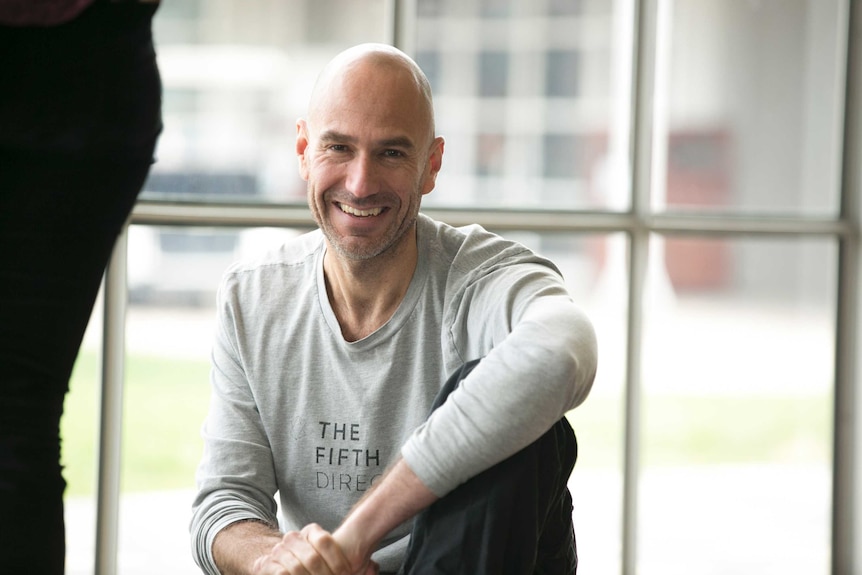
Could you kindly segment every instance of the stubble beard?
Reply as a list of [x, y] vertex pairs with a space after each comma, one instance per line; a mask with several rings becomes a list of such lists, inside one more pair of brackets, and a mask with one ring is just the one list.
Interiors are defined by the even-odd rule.
[[[313, 217], [327, 240], [328, 246], [335, 251], [338, 256], [347, 260], [357, 262], [367, 262], [376, 258], [385, 259], [392, 259], [400, 252], [399, 248], [404, 242], [408, 232], [415, 229], [415, 225], [418, 215], [420, 203], [418, 197], [398, 227], [388, 229], [384, 236], [372, 244], [362, 245], [352, 249], [349, 245], [350, 239], [345, 240], [324, 216], [320, 207], [316, 202], [313, 186], [309, 183], [308, 188], [308, 201]], [[328, 206], [331, 202], [324, 192], [321, 206]]]

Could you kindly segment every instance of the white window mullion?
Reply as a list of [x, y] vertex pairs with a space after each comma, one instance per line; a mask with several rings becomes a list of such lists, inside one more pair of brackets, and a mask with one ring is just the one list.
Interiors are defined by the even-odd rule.
[[631, 209], [634, 225], [629, 231], [629, 270], [625, 397], [625, 414], [622, 509], [622, 547], [621, 570], [623, 575], [636, 575], [637, 565], [638, 496], [639, 490], [640, 462], [641, 381], [642, 377], [641, 359], [643, 322], [643, 303], [649, 257], [650, 230], [644, 224], [649, 220], [653, 162], [652, 148], [654, 141], [653, 127], [655, 104], [659, 0], [644, 0], [634, 2], [633, 17], [631, 116], [630, 162], [631, 170]]
[[385, 7], [385, 25], [387, 36], [385, 41], [410, 55], [415, 57], [415, 30], [417, 14], [416, 0], [387, 0]]
[[127, 269], [128, 225], [124, 227], [116, 242], [111, 259], [106, 269], [104, 285], [104, 313], [102, 352], [101, 395], [97, 505], [95, 575], [116, 575], [117, 563], [121, 463], [121, 452], [125, 350], [125, 324], [127, 300]]
[[862, 340], [860, 336], [860, 323], [862, 319], [862, 248], [859, 235], [862, 224], [862, 164], [858, 161], [862, 154], [862, 48], [862, 4], [850, 1], [844, 4], [847, 25], [842, 29], [847, 30], [846, 78], [842, 176], [842, 193], [841, 216], [850, 229], [841, 239], [836, 339], [832, 523], [832, 574], [859, 573], [862, 568], [862, 545], [858, 545], [862, 530], [862, 499], [860, 495], [858, 481], [862, 474], [862, 427], [859, 415], [862, 411], [862, 394], [858, 391], [862, 380], [858, 358], [862, 355]]

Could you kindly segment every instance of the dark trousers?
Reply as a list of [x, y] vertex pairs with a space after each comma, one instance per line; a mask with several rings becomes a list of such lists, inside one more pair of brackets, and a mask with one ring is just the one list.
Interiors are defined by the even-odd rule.
[[65, 570], [65, 532], [62, 500], [65, 484], [61, 474], [59, 425], [70, 374], [113, 246], [143, 184], [153, 160], [153, 151], [160, 128], [160, 86], [150, 30], [154, 6], [94, 4], [73, 22], [52, 28], [0, 28], [0, 178], [0, 567], [3, 573], [60, 574]]
[[[414, 523], [406, 561], [400, 572], [405, 575], [574, 575], [577, 568], [577, 554], [572, 519], [572, 499], [566, 485], [577, 458], [577, 443], [572, 429], [565, 417], [534, 443], [458, 487], [417, 516]], [[438, 407], [479, 361], [472, 361], [450, 378], [436, 400], [434, 408]]]

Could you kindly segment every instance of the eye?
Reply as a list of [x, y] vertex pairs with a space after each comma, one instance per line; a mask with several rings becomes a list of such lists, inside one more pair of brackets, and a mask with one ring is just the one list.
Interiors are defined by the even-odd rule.
[[397, 158], [404, 157], [405, 154], [401, 151], [396, 149], [386, 149], [388, 150], [384, 150], [383, 155], [388, 158]]
[[329, 150], [335, 152], [344, 152], [348, 150], [348, 146], [341, 144], [333, 144], [329, 146], [328, 147]]

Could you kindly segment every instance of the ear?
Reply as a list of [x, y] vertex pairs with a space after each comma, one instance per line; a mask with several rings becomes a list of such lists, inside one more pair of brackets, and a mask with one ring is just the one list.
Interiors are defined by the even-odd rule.
[[427, 169], [422, 188], [422, 195], [430, 193], [434, 189], [436, 182], [436, 177], [442, 166], [442, 159], [445, 143], [443, 137], [436, 137], [433, 142], [430, 149]]
[[308, 129], [306, 121], [302, 119], [298, 119], [296, 125], [297, 132], [296, 143], [296, 152], [299, 164], [299, 172], [302, 179], [307, 181], [309, 176], [308, 159], [306, 155], [309, 144]]

